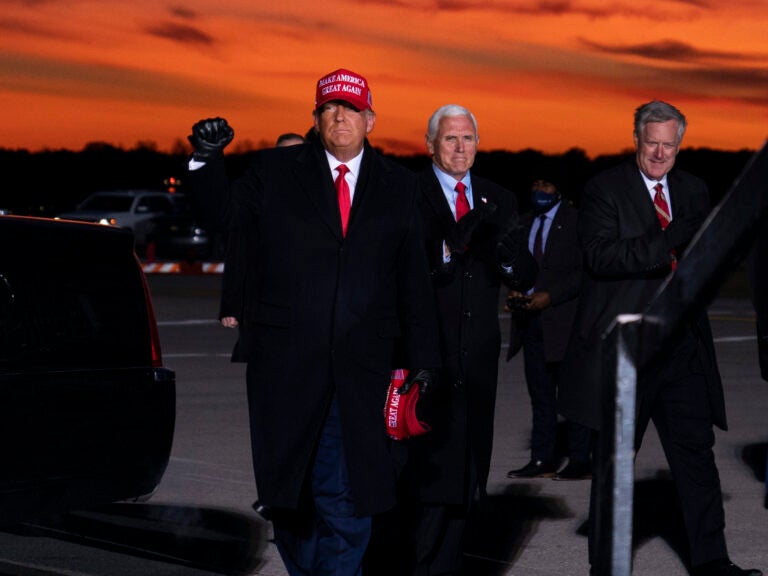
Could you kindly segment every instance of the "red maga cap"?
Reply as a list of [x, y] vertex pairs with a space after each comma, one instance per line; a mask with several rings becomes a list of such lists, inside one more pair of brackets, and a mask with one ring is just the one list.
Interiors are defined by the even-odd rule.
[[414, 385], [406, 394], [399, 394], [398, 390], [404, 383], [408, 373], [406, 369], [397, 369], [392, 371], [391, 378], [384, 410], [385, 426], [387, 435], [394, 440], [404, 440], [411, 437], [424, 434], [430, 431], [430, 426], [425, 422], [419, 420], [416, 409], [419, 397], [419, 385]]
[[345, 69], [339, 69], [322, 77], [318, 82], [316, 90], [315, 109], [332, 100], [342, 100], [352, 105], [358, 110], [372, 109], [372, 99], [367, 80], [358, 74]]

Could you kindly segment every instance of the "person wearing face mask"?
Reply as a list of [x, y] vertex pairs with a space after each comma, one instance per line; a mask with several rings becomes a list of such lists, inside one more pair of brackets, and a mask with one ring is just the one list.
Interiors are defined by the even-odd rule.
[[539, 270], [534, 287], [526, 293], [510, 290], [507, 306], [512, 314], [508, 362], [522, 347], [526, 380], [532, 408], [532, 426], [529, 462], [521, 468], [512, 470], [506, 475], [510, 478], [553, 478], [559, 480], [579, 480], [591, 476], [589, 428], [568, 421], [568, 464], [558, 472], [559, 459], [555, 451], [558, 423], [556, 400], [561, 366], [574, 318], [581, 281], [582, 255], [579, 249], [576, 228], [578, 211], [568, 202], [563, 200], [561, 193], [562, 184], [554, 166], [539, 171], [531, 186], [531, 202], [533, 209], [522, 216], [521, 221], [528, 231], [529, 250], [538, 261]]

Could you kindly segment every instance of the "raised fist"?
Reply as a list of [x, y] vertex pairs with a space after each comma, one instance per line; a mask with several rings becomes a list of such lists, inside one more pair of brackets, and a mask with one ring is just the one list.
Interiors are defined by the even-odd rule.
[[193, 148], [193, 159], [199, 161], [204, 162], [222, 154], [224, 149], [232, 140], [234, 136], [234, 132], [225, 119], [218, 117], [201, 120], [192, 126], [192, 134], [187, 137]]

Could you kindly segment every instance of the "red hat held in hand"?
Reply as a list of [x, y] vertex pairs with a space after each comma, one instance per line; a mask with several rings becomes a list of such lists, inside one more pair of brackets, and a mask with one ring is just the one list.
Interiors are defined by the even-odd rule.
[[429, 432], [431, 428], [426, 423], [419, 420], [416, 411], [419, 395], [419, 386], [413, 386], [406, 394], [399, 394], [398, 390], [407, 378], [408, 370], [402, 369], [397, 369], [392, 371], [391, 381], [385, 405], [384, 414], [387, 435], [396, 440], [402, 440]]

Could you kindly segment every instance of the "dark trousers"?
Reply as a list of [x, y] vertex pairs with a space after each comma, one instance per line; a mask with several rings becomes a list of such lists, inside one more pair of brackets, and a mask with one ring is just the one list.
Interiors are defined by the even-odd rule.
[[[698, 343], [692, 331], [688, 330], [669, 353], [648, 372], [641, 376], [638, 392], [638, 414], [636, 426], [636, 445], [638, 450], [650, 419], [654, 422], [674, 480], [684, 519], [692, 566], [728, 556], [724, 535], [724, 513], [721, 488], [713, 450], [715, 439], [704, 371], [696, 355]], [[597, 543], [590, 537], [590, 560], [597, 557]], [[590, 512], [594, 515], [598, 496], [593, 488]]]
[[448, 505], [437, 505], [421, 504], [420, 509], [419, 520], [417, 526], [417, 541], [415, 551], [415, 563], [409, 576], [425, 576], [452, 575], [457, 574], [461, 567], [463, 555], [465, 530], [467, 519], [467, 511], [464, 506]]
[[479, 497], [479, 484], [476, 463], [471, 451], [468, 450], [467, 458], [466, 499], [464, 504], [453, 504], [418, 502], [412, 502], [408, 513], [411, 517], [409, 524], [413, 542], [410, 576], [451, 576], [459, 573], [462, 567], [467, 520]]
[[338, 406], [334, 397], [319, 442], [310, 478], [311, 502], [297, 514], [284, 517], [276, 516], [274, 520], [274, 531], [276, 544], [288, 572], [292, 576], [362, 576], [362, 560], [371, 535], [371, 517], [355, 517], [353, 499], [349, 484], [346, 461], [344, 454]]
[[[557, 389], [562, 362], [546, 362], [544, 339], [540, 315], [536, 314], [529, 318], [523, 333], [523, 343], [524, 369], [532, 410], [531, 459], [554, 463], [558, 424], [557, 401]], [[590, 439], [591, 433], [587, 427], [571, 422], [567, 422], [568, 455], [572, 461], [589, 462], [591, 445]]]

